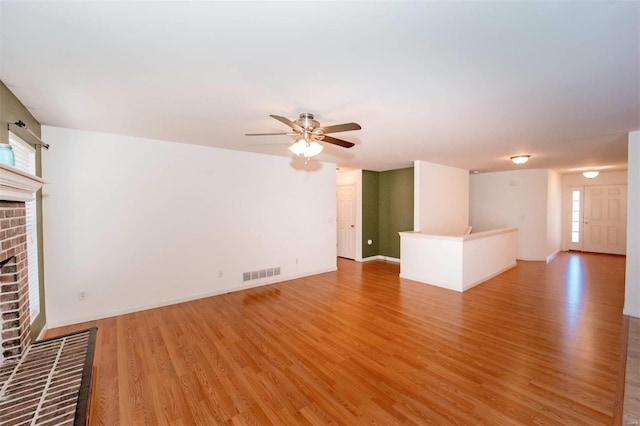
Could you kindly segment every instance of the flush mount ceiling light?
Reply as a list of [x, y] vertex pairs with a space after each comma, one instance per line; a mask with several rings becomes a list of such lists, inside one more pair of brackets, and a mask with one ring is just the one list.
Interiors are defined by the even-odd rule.
[[296, 140], [296, 142], [289, 148], [295, 155], [306, 157], [304, 158], [309, 158], [319, 154], [323, 149], [322, 145], [315, 141], [308, 141], [301, 137]]
[[583, 175], [585, 178], [592, 179], [598, 176], [599, 175], [599, 171], [598, 171], [593, 170], [583, 171]]
[[530, 156], [531, 155], [516, 155], [518, 156], [514, 156], [510, 157], [511, 161], [515, 164], [521, 165], [519, 164], [524, 164], [529, 160]]

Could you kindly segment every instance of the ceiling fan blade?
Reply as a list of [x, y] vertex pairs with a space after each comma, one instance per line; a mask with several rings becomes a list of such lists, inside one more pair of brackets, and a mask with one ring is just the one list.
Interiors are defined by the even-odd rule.
[[285, 124], [290, 127], [296, 131], [301, 132], [303, 131], [302, 127], [297, 124], [294, 122], [284, 117], [275, 115], [271, 115], [269, 116]]
[[330, 136], [324, 135], [323, 139], [320, 139], [324, 142], [326, 142], [346, 148], [350, 148], [356, 145], [354, 143], [335, 138], [334, 138]]
[[320, 128], [325, 134], [328, 133], [342, 132], [347, 131], [360, 130], [361, 128], [360, 124], [355, 123], [351, 122], [353, 123], [348, 123], [336, 125], [322, 127]]
[[278, 132], [276, 133], [255, 133], [245, 134], [245, 136], [255, 136], [274, 135], [296, 135], [297, 133]]

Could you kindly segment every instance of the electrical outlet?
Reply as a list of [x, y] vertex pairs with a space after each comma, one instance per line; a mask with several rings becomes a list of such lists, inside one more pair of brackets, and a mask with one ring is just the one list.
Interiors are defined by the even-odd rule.
[[78, 300], [82, 301], [86, 300], [86, 293], [83, 291], [79, 292], [78, 293]]

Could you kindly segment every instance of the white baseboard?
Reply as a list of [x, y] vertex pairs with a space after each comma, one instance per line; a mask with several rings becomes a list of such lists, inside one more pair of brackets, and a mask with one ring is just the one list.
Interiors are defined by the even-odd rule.
[[37, 337], [36, 341], [42, 340], [44, 336], [48, 330], [47, 324], [45, 322], [45, 324], [41, 330], [38, 336]]
[[366, 262], [378, 260], [381, 260], [381, 256], [377, 255], [373, 256], [367, 257], [365, 258], [363, 258], [359, 261], [363, 262]]
[[48, 329], [66, 326], [103, 319], [166, 306], [187, 302], [195, 300], [263, 286], [274, 284], [324, 273], [337, 271], [337, 267], [333, 267], [299, 275], [282, 276], [275, 279], [267, 280], [254, 280], [259, 282], [255, 282], [251, 284], [219, 290], [211, 293], [206, 293], [153, 303], [140, 305], [133, 307], [122, 309], [109, 311], [92, 315], [80, 317], [69, 320], [57, 321], [48, 319], [47, 323]]
[[463, 291], [469, 290], [470, 289], [499, 275], [517, 266], [517, 263], [514, 263], [487, 277], [463, 287]]
[[626, 306], [623, 311], [623, 315], [640, 319], [640, 309], [632, 307], [627, 308]]
[[400, 263], [400, 259], [392, 257], [380, 255], [374, 255], [376, 256], [372, 256], [365, 258], [362, 259], [361, 262], [375, 261], [376, 260], [387, 261], [391, 262]]
[[548, 263], [556, 257], [560, 251], [561, 250], [557, 250], [548, 256], [543, 258], [528, 258], [518, 257], [517, 260], [528, 261], [537, 261], [544, 262]]
[[546, 261], [546, 263], [548, 263], [550, 262], [559, 254], [560, 250], [556, 250], [556, 251], [551, 254], [552, 255], [547, 256]]
[[514, 264], [508, 266], [491, 275], [480, 280], [467, 285], [461, 288], [443, 283], [437, 284], [426, 282], [413, 276], [400, 273], [400, 278], [407, 279], [429, 285], [441, 288], [458, 292], [463, 292], [468, 290], [504, 272], [517, 266], [515, 262]]
[[424, 281], [419, 277], [414, 276], [401, 273], [399, 276], [401, 279], [405, 279], [417, 282], [422, 284], [427, 285], [444, 289], [459, 292], [463, 292], [458, 288], [456, 288], [452, 286], [450, 286], [444, 283], [437, 284]]

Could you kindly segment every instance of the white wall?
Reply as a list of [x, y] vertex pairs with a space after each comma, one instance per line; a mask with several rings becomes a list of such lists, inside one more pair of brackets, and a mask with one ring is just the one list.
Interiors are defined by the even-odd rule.
[[422, 161], [415, 161], [414, 176], [414, 230], [424, 233], [438, 235], [462, 235], [469, 224], [469, 171], [461, 169]]
[[547, 241], [547, 233], [548, 171], [543, 169], [526, 169], [524, 170], [485, 173], [470, 175], [470, 223], [473, 227], [473, 232], [481, 232], [496, 229], [514, 227], [518, 228], [517, 258], [523, 260], [545, 260], [554, 253], [549, 251], [549, 245]]
[[418, 233], [414, 235], [409, 232], [400, 232], [402, 256], [400, 266], [400, 277], [461, 292], [463, 275], [463, 242], [462, 237], [451, 237]]
[[547, 247], [546, 249], [547, 257], [555, 255], [561, 250], [562, 240], [563, 185], [561, 175], [553, 170], [547, 170]]
[[[43, 137], [53, 148], [43, 153], [43, 177], [48, 183], [43, 190], [45, 279], [48, 326], [53, 327], [226, 292], [242, 288], [336, 269], [336, 176], [334, 164], [323, 164], [318, 171], [306, 172], [293, 169], [290, 158], [239, 152], [199, 146], [43, 126]], [[242, 282], [242, 272], [280, 266], [282, 274], [279, 278]], [[86, 292], [86, 301], [78, 301], [78, 292]]]
[[627, 172], [622, 171], [618, 172], [603, 172], [601, 171], [597, 178], [591, 179], [585, 178], [582, 173], [574, 174], [568, 174], [562, 176], [563, 185], [565, 188], [573, 186], [582, 186], [615, 185], [627, 184]]
[[416, 232], [400, 232], [402, 257], [401, 262], [400, 277], [461, 292], [483, 282], [496, 275], [516, 266], [516, 252], [517, 228], [507, 228], [462, 236], [453, 236], [433, 235]]
[[636, 131], [629, 133], [628, 152], [628, 204], [627, 227], [627, 248], [626, 271], [625, 300], [624, 314], [640, 318], [640, 207], [640, 131]]
[[501, 230], [487, 231], [483, 233], [473, 234], [463, 237], [463, 274], [462, 285], [463, 291], [483, 282], [503, 272], [516, 266], [517, 231], [514, 227]]
[[356, 217], [355, 230], [355, 239], [356, 237], [355, 246], [356, 254], [355, 261], [362, 261], [362, 184], [362, 170], [348, 170], [342, 171], [342, 170], [337, 173], [337, 185], [355, 185], [356, 193], [356, 209], [355, 213]]

